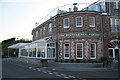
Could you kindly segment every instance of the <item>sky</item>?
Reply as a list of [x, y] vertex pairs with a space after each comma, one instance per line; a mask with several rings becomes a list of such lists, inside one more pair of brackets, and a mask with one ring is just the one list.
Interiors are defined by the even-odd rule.
[[38, 21], [45, 16], [50, 12], [56, 8], [57, 7], [59, 7], [63, 5], [77, 3], [92, 3], [96, 1], [99, 1], [97, 0], [0, 0], [0, 42], [2, 42], [4, 40], [9, 39], [14, 37], [19, 38], [27, 38], [31, 40], [32, 40], [32, 36], [31, 33], [34, 26], [37, 21]]

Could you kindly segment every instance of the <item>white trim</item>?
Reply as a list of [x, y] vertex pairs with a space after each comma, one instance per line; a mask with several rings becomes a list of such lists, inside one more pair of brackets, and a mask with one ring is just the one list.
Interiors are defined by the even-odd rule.
[[[76, 43], [76, 59], [83, 59], [83, 43]], [[82, 58], [77, 57], [77, 44], [82, 44]]]
[[[96, 43], [90, 43], [90, 59], [96, 59]], [[95, 57], [93, 58], [91, 58], [91, 44], [94, 44], [95, 46]]]
[[[81, 16], [77, 16], [76, 19], [76, 27], [83, 27], [83, 21], [83, 17]], [[77, 25], [77, 18], [81, 18], [81, 23], [82, 25], [80, 26]]]
[[[70, 22], [69, 18], [64, 18], [63, 21], [63, 27], [65, 28], [69, 28], [70, 24]], [[65, 25], [65, 19], [68, 19], [68, 26]]]
[[[70, 43], [65, 43], [64, 46], [64, 59], [70, 59]], [[69, 57], [65, 57], [65, 44], [69, 44]]]

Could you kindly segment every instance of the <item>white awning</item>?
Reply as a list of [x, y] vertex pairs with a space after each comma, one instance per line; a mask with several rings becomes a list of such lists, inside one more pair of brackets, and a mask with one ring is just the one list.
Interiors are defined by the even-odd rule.
[[29, 44], [30, 43], [19, 43], [15, 44], [7, 47], [10, 48], [16, 49], [21, 47], [22, 46]]

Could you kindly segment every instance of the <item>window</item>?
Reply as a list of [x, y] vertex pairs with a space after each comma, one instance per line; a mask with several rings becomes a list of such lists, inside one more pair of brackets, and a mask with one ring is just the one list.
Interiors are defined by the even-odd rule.
[[36, 37], [38, 37], [38, 31], [36, 31]]
[[96, 44], [95, 43], [91, 43], [90, 46], [90, 58], [92, 59], [96, 59]]
[[119, 1], [114, 1], [114, 9], [119, 9], [120, 3]]
[[43, 34], [45, 34], [45, 27], [43, 27]]
[[83, 59], [83, 44], [81, 43], [77, 43], [76, 46], [76, 58], [79, 59]]
[[89, 26], [91, 27], [95, 27], [95, 18], [93, 17], [89, 17]]
[[55, 48], [47, 48], [47, 58], [54, 58], [55, 56]]
[[69, 59], [70, 49], [70, 45], [68, 44], [64, 44], [64, 57], [65, 59]]
[[120, 32], [120, 19], [111, 19], [111, 32]]
[[43, 31], [41, 27], [40, 34], [41, 34], [41, 36]]
[[81, 16], [77, 17], [76, 18], [76, 27], [82, 27], [83, 26], [83, 22], [81, 21], [83, 21]]
[[64, 18], [63, 23], [64, 28], [69, 28], [69, 18]]
[[50, 23], [49, 26], [49, 32], [53, 31], [52, 30], [52, 23]]

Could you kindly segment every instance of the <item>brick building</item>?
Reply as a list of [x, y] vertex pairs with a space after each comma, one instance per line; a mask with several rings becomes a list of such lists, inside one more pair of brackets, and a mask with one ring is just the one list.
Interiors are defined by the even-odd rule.
[[[72, 60], [79, 59], [99, 59], [103, 56], [111, 57], [115, 59], [117, 59], [119, 55], [120, 51], [120, 16], [119, 12], [120, 8], [120, 2], [118, 1], [108, 2], [105, 0], [100, 0], [88, 6], [81, 9], [79, 9], [79, 6], [83, 5], [81, 4], [74, 3], [71, 8], [68, 8], [68, 11], [60, 8], [57, 9], [57, 14], [56, 14], [53, 16], [48, 16], [51, 17], [47, 19], [41, 23], [36, 23], [37, 28], [36, 26], [32, 31], [33, 38], [33, 42], [23, 47], [22, 46], [20, 50], [22, 53], [23, 54], [20, 53], [20, 57], [26, 56], [28, 57], [39, 58], [44, 59], [42, 58], [49, 59], [47, 58], [56, 59], [74, 59]], [[41, 45], [46, 47], [40, 47]], [[25, 52], [26, 55], [24, 55]], [[32, 56], [29, 55], [32, 54]]]

